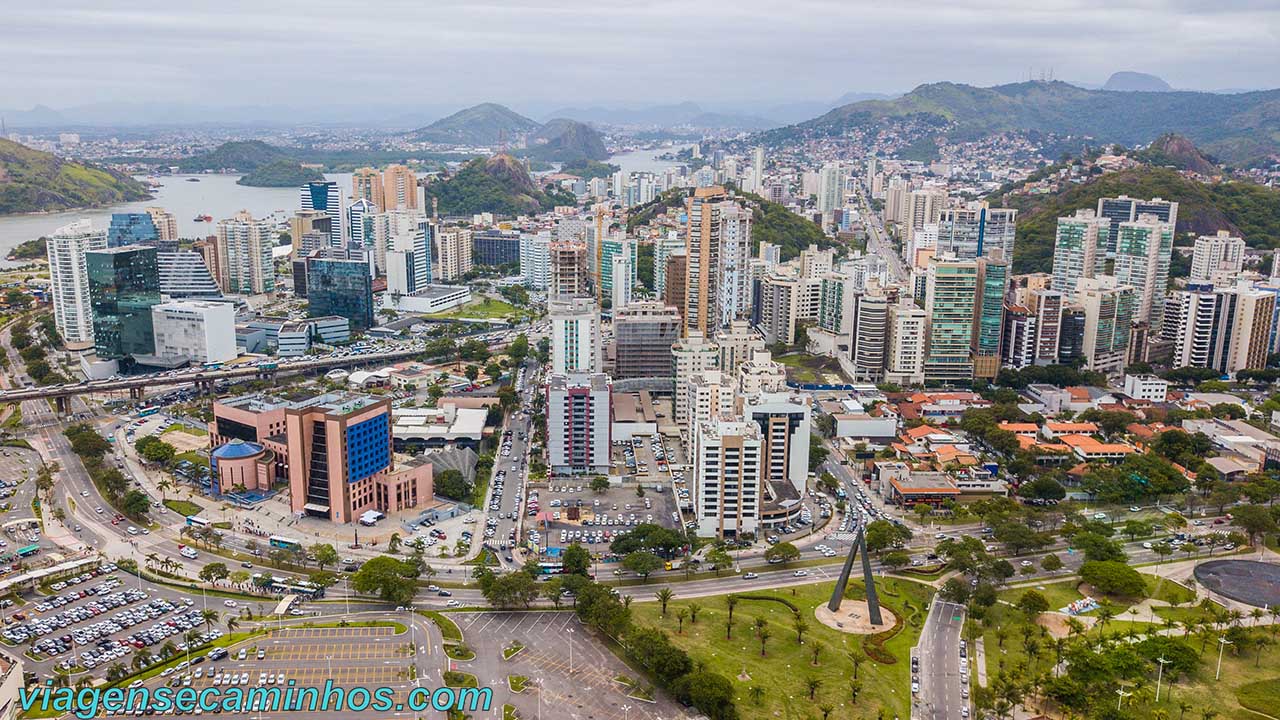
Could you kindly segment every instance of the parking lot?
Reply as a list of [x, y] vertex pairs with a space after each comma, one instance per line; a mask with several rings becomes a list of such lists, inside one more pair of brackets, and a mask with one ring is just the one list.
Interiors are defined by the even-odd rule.
[[637, 495], [635, 486], [612, 487], [601, 493], [594, 492], [589, 485], [552, 480], [548, 487], [531, 491], [526, 511], [532, 527], [535, 523], [545, 547], [562, 547], [574, 542], [586, 545], [595, 553], [607, 553], [607, 546], [617, 536], [640, 524], [651, 523], [678, 529], [682, 523], [669, 483], [646, 483], [643, 497]]
[[[679, 705], [659, 693], [654, 704], [626, 697], [624, 686], [614, 680], [620, 675], [641, 679], [594, 638], [571, 612], [483, 612], [450, 615], [463, 632], [464, 641], [477, 654], [473, 661], [454, 663], [460, 671], [471, 673], [493, 686], [495, 707], [507, 702], [516, 706], [523, 718], [536, 718], [540, 704], [548, 716], [600, 720], [612, 720], [686, 717]], [[531, 686], [521, 693], [511, 692], [504, 682], [509, 675], [519, 675], [529, 678]], [[515, 640], [526, 647], [509, 660], [502, 660], [502, 653]]]

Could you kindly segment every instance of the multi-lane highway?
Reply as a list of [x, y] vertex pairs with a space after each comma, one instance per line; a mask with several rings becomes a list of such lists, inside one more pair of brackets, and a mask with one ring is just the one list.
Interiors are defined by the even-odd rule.
[[967, 702], [962, 696], [962, 687], [967, 685], [968, 675], [962, 669], [966, 667], [960, 656], [960, 641], [965, 619], [965, 605], [936, 599], [931, 607], [918, 644], [913, 651], [913, 688], [914, 692], [912, 717], [922, 720], [965, 720]]

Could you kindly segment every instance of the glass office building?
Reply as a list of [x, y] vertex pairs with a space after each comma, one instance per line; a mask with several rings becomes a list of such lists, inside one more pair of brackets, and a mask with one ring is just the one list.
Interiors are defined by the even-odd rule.
[[143, 245], [154, 246], [159, 243], [159, 231], [150, 215], [146, 213], [112, 213], [107, 235], [108, 247], [113, 248], [131, 245]]
[[374, 312], [370, 268], [368, 260], [353, 260], [326, 257], [320, 252], [307, 259], [306, 278], [306, 295], [309, 305], [308, 315], [312, 317], [333, 315], [349, 319], [352, 331], [365, 330], [374, 325]]
[[85, 256], [94, 331], [96, 355], [104, 359], [121, 359], [136, 355], [154, 355], [154, 336], [151, 307], [161, 302], [157, 248], [131, 245], [87, 252]]

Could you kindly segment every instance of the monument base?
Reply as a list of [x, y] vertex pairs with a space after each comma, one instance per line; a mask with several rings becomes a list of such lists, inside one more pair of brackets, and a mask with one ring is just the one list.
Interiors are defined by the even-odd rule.
[[817, 607], [815, 611], [816, 620], [835, 630], [849, 634], [872, 634], [892, 628], [896, 622], [896, 615], [881, 604], [880, 611], [883, 623], [879, 625], [873, 625], [870, 621], [867, 601], [846, 599], [842, 599], [838, 611], [832, 612], [825, 603]]

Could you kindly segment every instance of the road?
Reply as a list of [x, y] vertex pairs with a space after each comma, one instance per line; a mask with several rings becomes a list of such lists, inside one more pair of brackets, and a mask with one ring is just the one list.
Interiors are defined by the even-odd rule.
[[[540, 371], [537, 362], [529, 359], [524, 366], [526, 370], [525, 388], [521, 394], [521, 410], [515, 412], [508, 417], [506, 429], [511, 431], [509, 455], [503, 455], [501, 441], [497, 450], [494, 474], [505, 470], [504, 492], [497, 500], [496, 523], [493, 537], [485, 539], [486, 544], [498, 550], [501, 566], [512, 569], [516, 564], [514, 557], [510, 562], [506, 558], [511, 555], [509, 538], [513, 530], [519, 535], [523, 502], [527, 492], [528, 447], [532, 432], [531, 422], [528, 409], [532, 407], [533, 395], [540, 386]], [[491, 479], [489, 501], [493, 502], [494, 483]], [[496, 514], [485, 506], [486, 517], [492, 517]], [[500, 549], [502, 544], [507, 544], [507, 550]]]
[[967, 701], [962, 698], [961, 686], [967, 683], [967, 674], [962, 681], [961, 674], [962, 664], [959, 653], [959, 645], [965, 617], [965, 605], [937, 600], [932, 605], [917, 646], [913, 651], [913, 657], [918, 658], [920, 663], [918, 677], [919, 691], [913, 699], [912, 717], [921, 720], [962, 720]]
[[872, 209], [865, 196], [859, 193], [859, 199], [862, 209], [864, 224], [868, 234], [867, 255], [878, 255], [887, 261], [896, 280], [900, 283], [906, 281], [908, 277], [908, 271], [902, 259], [886, 236], [881, 216]]

